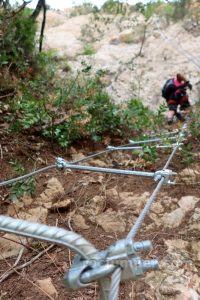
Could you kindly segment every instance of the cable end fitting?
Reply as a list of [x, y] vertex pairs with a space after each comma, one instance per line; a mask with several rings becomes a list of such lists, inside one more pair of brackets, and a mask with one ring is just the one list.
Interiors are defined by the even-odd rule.
[[59, 157], [57, 157], [56, 160], [56, 166], [59, 168], [64, 168], [65, 166], [65, 160], [63, 158]]

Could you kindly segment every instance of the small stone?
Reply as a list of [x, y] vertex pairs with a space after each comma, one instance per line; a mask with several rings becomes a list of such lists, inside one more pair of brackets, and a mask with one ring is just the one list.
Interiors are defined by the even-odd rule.
[[45, 279], [39, 280], [37, 280], [38, 285], [40, 286], [41, 290], [45, 291], [48, 295], [57, 297], [58, 295], [58, 293], [56, 289], [55, 288], [55, 287], [52, 282], [52, 280], [50, 277]]
[[73, 220], [74, 223], [76, 227], [80, 228], [81, 229], [86, 230], [90, 228], [91, 227], [87, 225], [83, 216], [81, 215], [74, 215]]

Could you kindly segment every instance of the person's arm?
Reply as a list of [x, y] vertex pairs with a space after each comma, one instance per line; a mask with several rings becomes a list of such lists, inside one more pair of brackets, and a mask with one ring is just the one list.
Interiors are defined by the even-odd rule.
[[188, 81], [190, 80], [185, 79], [187, 78], [181, 74], [177, 74], [177, 78], [179, 81], [183, 81], [184, 83], [178, 87], [176, 87], [176, 90], [180, 88], [180, 89], [183, 88], [188, 87], [191, 91], [192, 89], [192, 84]]

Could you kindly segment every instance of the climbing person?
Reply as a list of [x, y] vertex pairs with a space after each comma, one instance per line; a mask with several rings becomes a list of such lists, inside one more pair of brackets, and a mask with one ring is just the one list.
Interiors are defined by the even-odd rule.
[[[169, 125], [173, 123], [174, 117], [175, 115], [180, 121], [184, 121], [185, 119], [184, 115], [187, 114], [191, 105], [188, 98], [187, 89], [188, 87], [191, 91], [192, 90], [192, 86], [191, 84], [182, 74], [178, 73], [175, 78], [169, 79], [166, 82], [162, 89], [162, 97], [166, 99], [167, 104], [169, 111], [168, 109], [167, 116], [167, 121]], [[178, 107], [180, 108], [180, 112], [178, 112]]]

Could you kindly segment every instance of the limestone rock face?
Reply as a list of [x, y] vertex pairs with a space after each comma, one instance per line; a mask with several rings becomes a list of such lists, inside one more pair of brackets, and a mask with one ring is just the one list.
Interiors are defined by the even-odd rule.
[[[146, 23], [143, 15], [139, 13], [134, 12], [126, 16], [120, 16], [101, 15], [98, 21], [92, 14], [72, 17], [67, 17], [65, 13], [48, 12], [47, 17], [47, 26], [45, 32], [45, 41], [44, 45], [46, 49], [53, 49], [57, 51], [56, 57], [64, 57], [70, 66], [72, 73], [82, 69], [82, 61], [92, 65], [95, 73], [99, 68], [105, 71], [107, 78], [105, 86], [106, 90], [115, 102], [122, 103], [132, 98], [138, 98], [143, 100], [145, 104], [152, 108], [158, 107], [163, 101], [161, 94], [161, 89], [165, 81], [179, 72], [185, 74], [195, 87], [189, 94], [192, 103], [198, 98], [199, 80], [199, 72], [193, 60], [188, 58], [189, 55], [193, 57], [194, 53], [198, 53], [200, 42], [200, 35], [195, 36], [192, 30], [188, 30], [185, 21], [174, 24], [168, 24], [164, 18], [158, 19], [155, 15]], [[89, 43], [95, 48], [95, 53], [91, 55], [84, 55], [83, 47]], [[58, 75], [62, 77], [68, 76], [68, 73], [62, 72]], [[172, 67], [171, 61], [175, 61], [176, 65]], [[105, 22], [106, 18], [110, 21], [106, 24]], [[190, 53], [185, 56], [184, 53]]]

